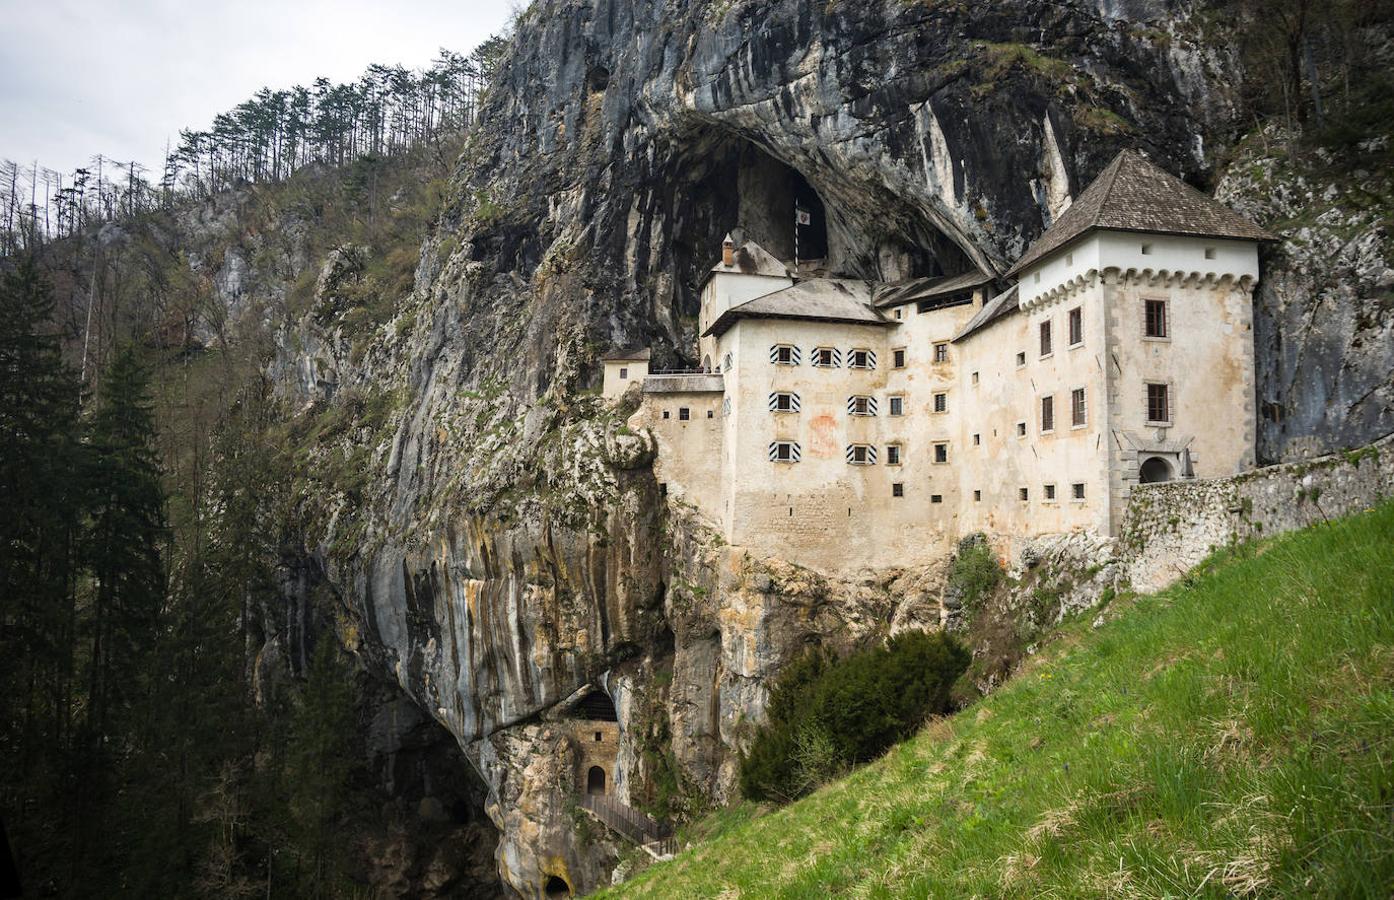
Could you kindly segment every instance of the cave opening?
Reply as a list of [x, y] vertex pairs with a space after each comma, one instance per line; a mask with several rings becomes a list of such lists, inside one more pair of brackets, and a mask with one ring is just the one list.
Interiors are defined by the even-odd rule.
[[549, 875], [544, 887], [544, 895], [548, 898], [560, 898], [572, 896], [572, 889], [565, 879], [557, 875]]
[[577, 702], [574, 708], [574, 714], [576, 718], [592, 721], [618, 722], [617, 712], [613, 700], [602, 690], [592, 690]]

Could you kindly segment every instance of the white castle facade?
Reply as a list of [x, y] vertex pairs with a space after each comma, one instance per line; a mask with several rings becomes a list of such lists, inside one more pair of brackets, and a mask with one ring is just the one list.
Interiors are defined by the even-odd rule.
[[649, 374], [647, 351], [613, 353], [606, 359], [605, 394], [612, 398], [641, 383], [642, 401], [630, 424], [653, 432], [658, 448], [655, 470], [672, 500], [691, 504], [731, 545], [833, 573], [923, 564], [966, 533], [985, 531], [999, 543], [1078, 530], [1114, 535], [1131, 488], [1141, 482], [1234, 474], [1254, 466], [1255, 420], [1252, 294], [1258, 275], [1258, 244], [1270, 235], [1136, 155], [1126, 151], [1115, 160], [1001, 280], [979, 272], [881, 285], [837, 278], [800, 279], [758, 245], [727, 242], [701, 293], [699, 373]]

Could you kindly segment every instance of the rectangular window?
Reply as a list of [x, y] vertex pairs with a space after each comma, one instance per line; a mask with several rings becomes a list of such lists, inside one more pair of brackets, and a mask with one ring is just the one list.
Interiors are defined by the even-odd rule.
[[847, 463], [855, 465], [871, 465], [876, 463], [876, 449], [870, 445], [854, 444], [847, 447], [845, 455]]
[[1029, 499], [1029, 493], [1028, 488], [1024, 487], [1019, 487], [1019, 500], [1026, 503]]
[[897, 396], [893, 396], [889, 398], [889, 415], [893, 417], [898, 417], [903, 415], [903, 410], [904, 402], [903, 397]]
[[893, 368], [900, 369], [905, 367], [906, 363], [906, 352], [903, 348], [893, 350]]
[[820, 347], [813, 350], [812, 365], [816, 367], [831, 368], [839, 367], [841, 359], [840, 351], [835, 348]]
[[904, 496], [904, 483], [892, 483], [892, 496], [899, 498]]
[[971, 373], [971, 384], [975, 385], [979, 384], [979, 372], [975, 371]]
[[982, 493], [980, 489], [975, 489], [973, 492], [973, 498], [974, 502], [980, 502]]
[[1027, 429], [1026, 422], [1017, 422], [1016, 429], [1017, 435], [1020, 439], [1026, 437]]
[[771, 412], [787, 413], [800, 411], [801, 405], [798, 394], [791, 392], [774, 392], [769, 395], [769, 403], [768, 407]]
[[895, 444], [887, 445], [886, 452], [886, 465], [900, 465], [901, 461], [901, 447]]
[[684, 421], [688, 421], [690, 418], [690, 410], [686, 407], [679, 407], [679, 420]]
[[949, 346], [947, 342], [939, 342], [934, 344], [934, 362], [939, 363], [947, 362], [949, 358]]
[[1085, 483], [1072, 483], [1072, 500], [1081, 501], [1085, 499]]
[[1070, 346], [1080, 346], [1083, 342], [1083, 326], [1082, 309], [1078, 307], [1070, 310], [1068, 314], [1068, 337]]
[[1050, 356], [1053, 352], [1053, 340], [1052, 335], [1051, 322], [1048, 320], [1040, 323], [1039, 328], [1040, 356], [1045, 357]]
[[1217, 252], [1215, 247], [1206, 247], [1204, 250], [1204, 258], [1208, 260], [1214, 260], [1217, 256]]
[[620, 367], [619, 372], [619, 378], [622, 380], [626, 380], [628, 377], [628, 367]]
[[1142, 255], [1151, 255], [1153, 250], [1152, 244], [1145, 243], [1141, 245], [1140, 250]]
[[772, 363], [779, 365], [787, 365], [789, 366], [798, 365], [800, 361], [800, 354], [798, 348], [794, 346], [781, 344], [772, 347], [770, 358]]
[[857, 416], [876, 416], [878, 411], [877, 403], [874, 397], [866, 396], [853, 396], [848, 398], [847, 407], [847, 411], [850, 415]]
[[670, 418], [670, 410], [662, 410], [662, 418], [666, 420]]
[[1072, 426], [1079, 427], [1087, 424], [1087, 408], [1085, 388], [1076, 388], [1071, 391], [1071, 412]]
[[1052, 484], [1046, 484], [1044, 487], [1044, 500], [1049, 501], [1054, 501], [1056, 498], [1056, 485]]
[[801, 458], [801, 451], [798, 443], [789, 441], [776, 441], [769, 445], [768, 457], [770, 461], [784, 463], [798, 463]]
[[1150, 300], [1145, 300], [1145, 337], [1152, 338], [1167, 338], [1169, 334], [1169, 328], [1167, 304], [1165, 300]]
[[1146, 387], [1147, 393], [1147, 419], [1148, 423], [1163, 424], [1170, 423], [1171, 419], [1169, 388], [1167, 384], [1157, 383], [1148, 383]]
[[1042, 433], [1048, 433], [1054, 431], [1054, 419], [1053, 396], [1041, 397], [1041, 414], [1040, 425]]
[[708, 410], [706, 414], [706, 418], [710, 419], [714, 418], [714, 411], [712, 410]]
[[933, 396], [933, 409], [935, 413], [943, 413], [947, 411], [947, 393], [943, 392], [936, 392]]
[[874, 351], [863, 349], [853, 349], [850, 354], [849, 367], [859, 369], [874, 369], [876, 361]]
[[943, 499], [941, 494], [932, 494], [930, 499], [932, 504], [941, 504]]
[[1023, 350], [1016, 354], [1016, 365], [1019, 369], [1026, 365], [1026, 354]]
[[972, 442], [974, 446], [980, 446], [981, 441], [979, 432], [972, 435]]
[[948, 462], [948, 443], [936, 443], [934, 446], [934, 462], [940, 464]]

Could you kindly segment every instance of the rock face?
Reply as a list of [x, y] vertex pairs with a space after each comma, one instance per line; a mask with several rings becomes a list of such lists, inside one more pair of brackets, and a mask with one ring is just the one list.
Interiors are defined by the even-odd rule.
[[[600, 382], [599, 354], [614, 346], [653, 346], [656, 370], [691, 361], [700, 280], [727, 232], [791, 257], [795, 201], [822, 222], [827, 263], [836, 273], [884, 280], [980, 267], [1000, 273], [1122, 146], [1140, 147], [1166, 168], [1208, 183], [1220, 142], [1246, 120], [1234, 94], [1237, 61], [1188, 0], [1000, 0], [995, 3], [807, 0], [539, 0], [525, 14], [422, 250], [409, 294], [389, 297], [387, 320], [345, 314], [381, 248], [342, 245], [321, 259], [306, 253], [304, 212], [278, 210], [269, 228], [238, 222], [236, 196], [200, 205], [182, 226], [198, 234], [248, 233], [219, 253], [190, 250], [191, 266], [209, 281], [222, 315], [202, 328], [208, 341], [304, 289], [312, 303], [277, 331], [267, 374], [306, 428], [307, 475], [321, 479], [303, 501], [309, 568], [324, 574], [351, 648], [453, 736], [485, 781], [483, 806], [499, 833], [495, 860], [503, 882], [525, 897], [607, 884], [619, 848], [576, 808], [576, 725], [555, 714], [559, 704], [593, 684], [614, 699], [621, 737], [610, 789], [621, 801], [669, 817], [731, 797], [738, 752], [763, 715], [767, 686], [788, 660], [812, 642], [847, 648], [905, 628], [939, 626], [943, 568], [865, 573], [842, 582], [721, 545], [692, 513], [663, 497], [649, 467], [654, 447], [587, 392]], [[1270, 457], [1288, 455], [1312, 434], [1321, 445], [1366, 439], [1388, 424], [1390, 355], [1388, 254], [1363, 237], [1340, 245], [1344, 228], [1375, 234], [1376, 220], [1347, 223], [1340, 193], [1326, 201], [1335, 212], [1276, 253], [1260, 302], [1260, 392], [1283, 409], [1262, 439]], [[454, 863], [388, 845], [373, 857], [385, 880], [448, 885]], [[1272, 180], [1287, 178], [1275, 156], [1270, 178], [1233, 171], [1221, 196], [1282, 228]], [[1036, 548], [1053, 568], [1091, 564], [1100, 548], [1067, 542]], [[1312, 261], [1330, 258], [1335, 285], [1313, 292]], [[1112, 584], [1112, 570], [1091, 579], [1093, 597]], [[296, 642], [301, 632], [287, 627], [267, 642]]]

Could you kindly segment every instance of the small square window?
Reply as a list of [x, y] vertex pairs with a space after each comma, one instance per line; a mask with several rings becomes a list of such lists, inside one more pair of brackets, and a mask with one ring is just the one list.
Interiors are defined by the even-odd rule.
[[1027, 429], [1025, 421], [1021, 422], [1018, 422], [1016, 426], [1017, 437], [1022, 438], [1026, 437]]
[[981, 442], [981, 435], [978, 433], [974, 433], [972, 436], [972, 442], [974, 446], [980, 446]]
[[706, 418], [710, 419], [714, 419], [714, 410], [706, 410]]
[[906, 351], [902, 348], [893, 350], [893, 367], [898, 369], [906, 367]]
[[898, 498], [904, 496], [904, 483], [892, 483], [892, 496]]
[[933, 394], [933, 409], [935, 413], [943, 413], [947, 411], [947, 393], [943, 392], [937, 392]]
[[1016, 354], [1016, 365], [1019, 369], [1026, 365], [1026, 354], [1023, 350]]
[[852, 445], [847, 452], [847, 461], [852, 464], [859, 465], [869, 465], [875, 462], [874, 452], [871, 447], [864, 445]]
[[1140, 250], [1142, 255], [1152, 255], [1153, 249], [1153, 244], [1145, 243], [1141, 245]]
[[679, 420], [686, 421], [690, 419], [690, 410], [686, 407], [679, 407]]
[[838, 351], [833, 348], [818, 348], [814, 350], [813, 359], [813, 365], [816, 367], [837, 367], [839, 363]]
[[973, 492], [973, 500], [976, 502], [980, 502], [981, 500], [982, 493], [980, 489], [975, 489]]
[[603, 738], [602, 737], [602, 732], [596, 731], [598, 732], [594, 732], [594, 738], [595, 742], [601, 742]]
[[887, 465], [900, 465], [901, 461], [901, 447], [895, 444], [887, 445], [886, 452], [886, 461]]
[[788, 463], [796, 463], [800, 461], [800, 448], [796, 442], [786, 441], [780, 441], [770, 444], [769, 455], [770, 461]]
[[1072, 483], [1072, 497], [1074, 500], [1081, 501], [1085, 499], [1085, 483]]
[[1206, 247], [1204, 250], [1204, 258], [1208, 260], [1213, 260], [1217, 258], [1217, 252], [1215, 247]]
[[1046, 484], [1044, 487], [1044, 499], [1047, 501], [1054, 501], [1056, 498], [1056, 485], [1052, 484]]
[[795, 365], [797, 361], [795, 349], [792, 345], [779, 345], [774, 348], [773, 358], [772, 361], [779, 365]]
[[1019, 487], [1019, 500], [1026, 503], [1029, 499], [1029, 493], [1028, 488], [1024, 487]]
[[947, 342], [939, 342], [934, 344], [934, 362], [939, 363], [947, 362], [949, 358], [949, 346]]
[[930, 500], [932, 504], [941, 504], [943, 501], [942, 495], [938, 494], [932, 494]]
[[628, 377], [628, 367], [620, 367], [619, 372], [619, 378], [622, 380], [626, 380]]
[[934, 446], [934, 463], [948, 463], [948, 443], [936, 443]]
[[875, 369], [875, 355], [870, 350], [860, 349], [851, 350], [849, 368], [866, 369]]
[[666, 420], [670, 418], [670, 410], [662, 410], [662, 418]]
[[889, 415], [893, 417], [903, 416], [904, 397], [897, 396], [893, 396], [889, 398]]

